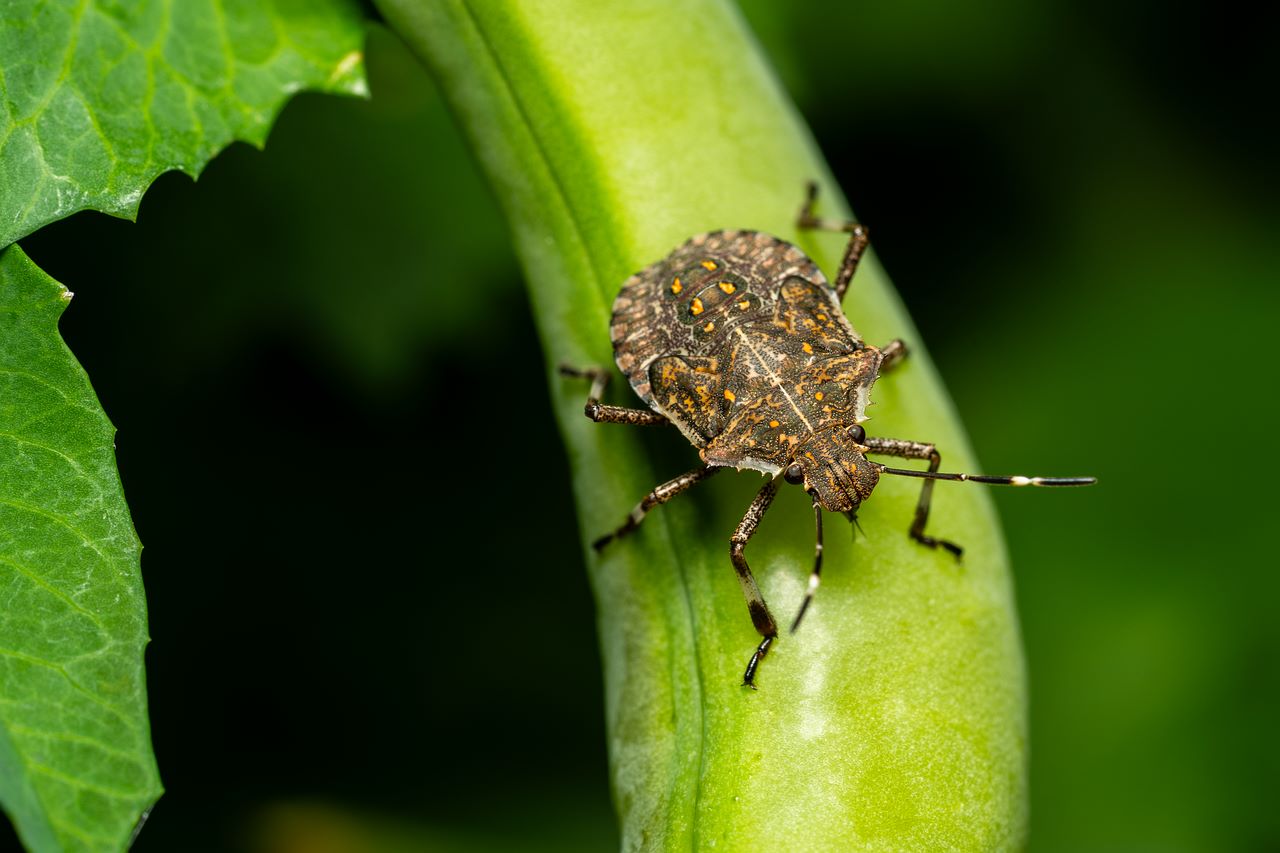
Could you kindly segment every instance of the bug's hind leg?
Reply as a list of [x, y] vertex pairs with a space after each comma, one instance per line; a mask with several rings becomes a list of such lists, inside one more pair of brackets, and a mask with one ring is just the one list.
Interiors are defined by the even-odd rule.
[[652, 411], [600, 404], [600, 399], [611, 375], [602, 368], [596, 367], [581, 368], [563, 364], [558, 367], [561, 374], [568, 377], [590, 379], [592, 383], [584, 409], [585, 416], [597, 423], [615, 423], [646, 426], [667, 425], [671, 422], [664, 416]]
[[[864, 442], [872, 454], [879, 454], [911, 459], [929, 460], [929, 473], [937, 473], [941, 463], [940, 455], [933, 444], [886, 438], [877, 438], [867, 437]], [[912, 539], [930, 548], [942, 548], [955, 556], [958, 560], [963, 552], [963, 548], [954, 542], [933, 537], [925, 533], [931, 502], [934, 480], [926, 479], [923, 484], [909, 533]]]
[[743, 677], [743, 685], [755, 689], [755, 675], [759, 665], [777, 636], [777, 625], [765, 602], [744, 555], [745, 546], [756, 530], [763, 516], [773, 501], [778, 491], [778, 483], [771, 479], [761, 489], [748, 508], [730, 540], [730, 555], [745, 597], [754, 626], [763, 638], [749, 661]]
[[800, 229], [814, 229], [848, 233], [850, 237], [834, 285], [838, 300], [842, 301], [855, 272], [861, 257], [869, 244], [868, 230], [859, 223], [851, 221], [824, 219], [816, 216], [813, 211], [818, 195], [818, 183], [811, 181], [807, 185], [807, 193], [806, 200], [800, 211], [797, 224]]
[[708, 465], [687, 472], [654, 488], [637, 505], [628, 516], [625, 522], [612, 532], [601, 537], [593, 542], [593, 548], [598, 551], [603, 549], [609, 542], [626, 535], [636, 529], [650, 510], [656, 506], [663, 504], [700, 482], [724, 469]]

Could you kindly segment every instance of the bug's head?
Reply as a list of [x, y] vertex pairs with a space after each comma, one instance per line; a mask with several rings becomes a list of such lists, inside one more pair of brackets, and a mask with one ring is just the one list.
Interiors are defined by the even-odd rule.
[[865, 432], [860, 425], [855, 424], [816, 434], [806, 443], [797, 447], [794, 460], [784, 471], [784, 478], [792, 484], [803, 484], [805, 491], [815, 496], [820, 506], [827, 511], [846, 513], [855, 510], [869, 496], [878, 482], [880, 474], [879, 467], [868, 461], [864, 455], [869, 449], [861, 443], [865, 440]]

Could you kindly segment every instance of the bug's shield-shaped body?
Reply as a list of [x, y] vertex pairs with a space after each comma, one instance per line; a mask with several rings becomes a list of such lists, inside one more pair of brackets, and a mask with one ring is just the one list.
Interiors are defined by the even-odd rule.
[[878, 479], [878, 471], [862, 455], [868, 450], [848, 436], [847, 429], [865, 419], [864, 411], [881, 363], [881, 351], [862, 342], [843, 314], [834, 291], [818, 267], [796, 245], [755, 231], [723, 231], [695, 236], [667, 257], [628, 279], [615, 301], [611, 329], [617, 364], [643, 401], [677, 425], [710, 465], [753, 469], [775, 476], [797, 462], [804, 469], [805, 485], [827, 510], [849, 511], [868, 495]]
[[[907, 355], [904, 343], [894, 340], [882, 350], [863, 343], [841, 312], [839, 300], [852, 279], [868, 239], [858, 223], [825, 220], [813, 215], [817, 186], [811, 185], [797, 225], [847, 233], [849, 239], [834, 287], [798, 246], [756, 231], [721, 231], [695, 236], [664, 259], [628, 279], [615, 301], [611, 330], [617, 364], [652, 412], [600, 403], [608, 372], [563, 366], [564, 374], [593, 380], [583, 414], [597, 422], [642, 425], [674, 423], [699, 450], [704, 464], [655, 487], [638, 503], [620, 527], [593, 542], [597, 550], [636, 529], [649, 511], [727, 467], [748, 468], [804, 485], [814, 503], [815, 555], [807, 592], [791, 626], [794, 633], [815, 595], [823, 565], [822, 511], [852, 513], [885, 473], [924, 479], [908, 535], [920, 544], [961, 556], [961, 546], [926, 533], [933, 485], [938, 479], [1023, 486], [1069, 486], [1093, 484], [1094, 478], [1001, 477], [940, 472], [941, 455], [932, 443], [868, 436], [862, 427], [870, 389], [881, 371], [890, 369]], [[743, 684], [753, 688], [758, 667], [780, 634], [745, 556], [745, 549], [779, 490], [776, 478], [763, 484], [730, 537], [730, 556], [760, 640], [744, 672]], [[866, 460], [867, 452], [929, 462], [927, 470], [897, 469]]]

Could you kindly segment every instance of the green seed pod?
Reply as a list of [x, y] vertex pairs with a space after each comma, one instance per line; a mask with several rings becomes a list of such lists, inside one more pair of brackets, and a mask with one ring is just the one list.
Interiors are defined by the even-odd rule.
[[[613, 785], [626, 849], [827, 850], [1007, 849], [1020, 845], [1026, 820], [1024, 679], [1006, 557], [988, 496], [971, 485], [938, 484], [929, 528], [966, 546], [964, 564], [907, 538], [919, 483], [886, 477], [858, 515], [866, 537], [829, 534], [823, 587], [801, 630], [776, 642], [754, 692], [740, 687], [744, 657], [758, 642], [728, 559], [728, 537], [761, 480], [745, 473], [719, 477], [651, 514], [642, 531], [591, 560], [606, 672], [606, 706]], [[799, 234], [794, 225], [806, 180], [820, 180], [827, 216], [841, 216], [840, 199], [809, 137], [731, 5], [717, 0], [659, 0], [617, 8], [587, 0], [518, 4], [377, 0], [388, 20], [434, 71], [504, 206], [526, 271], [549, 363], [610, 365], [609, 308], [623, 280], [694, 234], [721, 228], [753, 228], [799, 243], [832, 278], [845, 241], [838, 235]], [[865, 259], [844, 304], [847, 316], [867, 341], [909, 340], [912, 361], [874, 386], [868, 432], [935, 441], [952, 471], [978, 470], [920, 340], [873, 257]], [[582, 384], [556, 376], [550, 384], [571, 457], [584, 542], [614, 527], [650, 487], [698, 463], [691, 449], [685, 463], [658, 464], [634, 429], [595, 426], [582, 417]], [[751, 562], [774, 612], [793, 614], [803, 598], [812, 553], [813, 513], [804, 496], [784, 490], [751, 546]]]

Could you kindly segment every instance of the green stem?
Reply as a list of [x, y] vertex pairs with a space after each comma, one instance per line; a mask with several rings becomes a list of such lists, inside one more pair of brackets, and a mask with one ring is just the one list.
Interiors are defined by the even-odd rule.
[[[758, 693], [740, 688], [741, 669], [757, 642], [727, 556], [727, 537], [760, 481], [749, 473], [717, 478], [651, 515], [639, 534], [589, 559], [600, 616], [613, 787], [627, 849], [997, 849], [1017, 846], [1026, 827], [1024, 682], [1009, 577], [996, 520], [981, 487], [941, 484], [930, 530], [967, 546], [965, 564], [917, 546], [906, 536], [918, 483], [891, 479], [881, 484], [859, 517], [868, 534], [853, 544], [832, 524], [824, 586], [802, 631], [782, 638], [761, 669]], [[697, 232], [727, 227], [760, 229], [800, 242], [830, 272], [838, 262], [841, 237], [798, 235], [793, 224], [806, 179], [821, 180], [826, 215], [846, 212], [809, 135], [731, 5], [715, 0], [655, 0], [618, 6], [586, 0], [540, 3], [377, 0], [389, 22], [434, 71], [502, 202], [529, 280], [556, 411], [569, 449], [584, 542], [613, 527], [651, 485], [697, 463], [695, 453], [654, 465], [677, 441], [589, 423], [580, 413], [586, 389], [553, 373], [556, 362], [611, 365], [608, 326], [611, 302], [622, 280]], [[870, 433], [937, 441], [951, 470], [974, 470], [971, 453], [917, 335], [872, 257], [855, 281], [845, 308], [856, 328], [873, 343], [904, 336], [914, 348], [909, 364], [875, 387]], [[775, 613], [792, 614], [803, 593], [811, 554], [812, 518], [804, 499], [785, 491], [748, 552]], [[534, 464], [537, 449], [522, 447], [512, 424], [511, 464]], [[514, 364], [511, 381], [528, 381]]]

